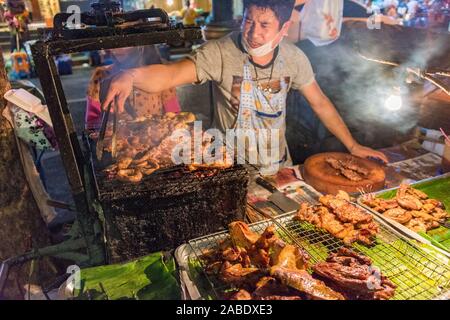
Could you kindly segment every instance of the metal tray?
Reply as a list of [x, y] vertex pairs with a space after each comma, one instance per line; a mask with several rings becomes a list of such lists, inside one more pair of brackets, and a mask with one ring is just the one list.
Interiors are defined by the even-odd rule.
[[[418, 233], [413, 231], [399, 223], [385, 217], [380, 213], [374, 210], [366, 205], [362, 202], [365, 196], [378, 196], [386, 193], [392, 191], [398, 190], [398, 186], [394, 188], [392, 188], [380, 191], [359, 196], [356, 202], [365, 209], [369, 211], [384, 221], [388, 224], [396, 229], [409, 238], [417, 241], [423, 244], [430, 246], [435, 250], [445, 255], [450, 259], [450, 251], [444, 250], [437, 246], [427, 239], [423, 237]], [[410, 185], [413, 186], [433, 181], [450, 178], [450, 173], [448, 173], [443, 175], [422, 180], [415, 182]], [[450, 208], [446, 208], [447, 212]]]
[[[374, 218], [381, 227], [375, 245], [369, 247], [359, 244], [353, 244], [352, 248], [356, 251], [366, 255], [372, 259], [375, 266], [385, 275], [398, 286], [393, 299], [406, 300], [446, 299], [450, 297], [450, 270], [449, 261], [441, 256], [436, 257], [427, 253], [411, 242], [400, 233], [376, 216]], [[193, 240], [177, 249], [176, 259], [180, 267], [182, 285], [192, 298], [219, 298], [219, 293], [228, 288], [217, 280], [207, 276], [200, 259], [203, 250], [217, 247], [217, 241], [227, 238], [228, 232], [220, 232]], [[276, 218], [277, 222], [275, 226], [279, 237], [288, 243], [299, 245], [310, 254], [312, 264], [325, 260], [330, 252], [333, 252], [344, 245], [342, 241], [308, 223], [293, 220], [295, 214], [286, 214]], [[273, 224], [271, 220], [267, 220], [249, 225], [253, 231], [261, 234], [266, 227]], [[204, 288], [206, 282], [209, 286], [208, 297], [201, 295], [199, 288], [199, 280]], [[199, 264], [199, 268], [192, 269], [189, 263], [190, 260]]]

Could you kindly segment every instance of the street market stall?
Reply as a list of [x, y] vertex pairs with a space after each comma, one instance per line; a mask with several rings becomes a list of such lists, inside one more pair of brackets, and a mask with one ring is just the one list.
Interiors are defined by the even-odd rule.
[[[448, 169], [450, 142], [448, 137], [443, 139], [444, 153], [440, 156], [404, 144], [381, 150], [392, 162], [387, 165], [343, 153], [322, 153], [309, 158], [304, 164], [288, 167], [271, 176], [261, 176], [256, 166], [246, 163], [238, 165], [226, 158], [229, 145], [221, 145], [222, 157], [206, 164], [200, 161], [174, 163], [173, 150], [182, 143], [182, 158], [190, 160], [214, 147], [216, 141], [196, 125], [196, 115], [189, 112], [167, 112], [163, 114], [120, 118], [115, 101], [102, 110], [100, 128], [83, 130], [81, 135], [75, 129], [63, 86], [53, 58], [59, 54], [187, 41], [201, 40], [201, 29], [172, 26], [166, 12], [156, 9], [122, 12], [116, 2], [101, 1], [93, 6], [93, 12], [81, 14], [81, 22], [89, 27], [73, 28], [67, 25], [71, 15], [59, 14], [54, 17], [54, 28], [42, 30], [42, 39], [32, 46], [33, 56], [76, 207], [77, 217], [65, 241], [55, 246], [40, 248], [3, 262], [0, 266], [0, 294], [4, 287], [10, 269], [24, 262], [47, 256], [69, 260], [82, 269], [59, 279], [52, 288], [42, 289], [48, 299], [51, 291], [54, 298], [100, 300], [135, 299], [328, 300], [450, 299], [450, 175], [445, 173]], [[200, 145], [172, 134], [180, 130], [188, 135], [201, 135]]]

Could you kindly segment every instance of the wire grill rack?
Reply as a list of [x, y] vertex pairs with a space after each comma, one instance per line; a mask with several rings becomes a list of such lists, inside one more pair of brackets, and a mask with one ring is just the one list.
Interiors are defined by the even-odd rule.
[[[352, 244], [352, 249], [371, 258], [375, 267], [379, 268], [382, 274], [388, 277], [397, 287], [394, 299], [401, 300], [424, 300], [437, 298], [450, 291], [450, 268], [448, 263], [423, 251], [403, 238], [394, 230], [375, 217], [380, 226], [380, 231], [374, 244], [369, 247], [356, 243]], [[300, 246], [310, 254], [312, 263], [323, 261], [328, 257], [329, 253], [336, 251], [345, 244], [330, 234], [307, 222], [294, 220], [294, 214], [287, 214], [276, 218], [275, 226], [278, 236], [286, 242]], [[232, 288], [224, 285], [220, 280], [215, 277], [207, 275], [201, 257], [204, 250], [216, 248], [218, 242], [227, 238], [229, 233], [222, 232], [189, 241], [189, 245], [194, 253], [193, 258], [198, 261], [215, 297], [220, 298], [225, 291]], [[271, 221], [263, 221], [251, 225], [251, 229], [255, 232], [261, 234], [267, 226], [275, 224]]]

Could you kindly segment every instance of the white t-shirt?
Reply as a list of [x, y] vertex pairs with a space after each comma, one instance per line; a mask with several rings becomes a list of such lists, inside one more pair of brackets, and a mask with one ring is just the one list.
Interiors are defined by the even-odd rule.
[[409, 15], [414, 16], [416, 14], [418, 3], [418, 1], [414, 0], [411, 1], [407, 3], [408, 10], [408, 14], [411, 14]]

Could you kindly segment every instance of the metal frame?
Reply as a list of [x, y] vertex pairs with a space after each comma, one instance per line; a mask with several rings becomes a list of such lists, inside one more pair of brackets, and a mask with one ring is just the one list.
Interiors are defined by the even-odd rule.
[[[86, 153], [77, 135], [62, 84], [53, 57], [62, 54], [165, 43], [177, 43], [202, 39], [202, 31], [198, 28], [182, 28], [170, 25], [168, 16], [164, 11], [156, 9], [127, 13], [116, 13], [106, 12], [102, 17], [98, 12], [90, 13], [83, 13], [81, 17], [83, 21], [98, 22], [96, 27], [73, 30], [65, 29], [64, 22], [69, 16], [61, 14], [54, 17], [55, 28], [40, 30], [43, 39], [35, 43], [31, 48], [34, 61], [40, 80], [53, 125], [61, 156], [78, 213], [74, 224], [69, 233], [69, 239], [57, 245], [34, 250], [19, 256], [10, 258], [0, 264], [0, 299], [6, 283], [11, 267], [46, 256], [58, 257], [74, 261], [78, 266], [91, 266], [104, 264], [107, 260], [105, 253], [102, 209], [94, 194], [89, 157]], [[157, 19], [150, 19], [146, 22], [127, 27], [121, 27], [122, 23], [153, 17]]]
[[[83, 168], [87, 163], [82, 151], [68, 106], [62, 85], [53, 57], [60, 54], [128, 47], [157, 44], [167, 42], [196, 40], [201, 39], [201, 30], [196, 28], [185, 29], [169, 28], [165, 30], [158, 30], [139, 33], [127, 34], [126, 30], [120, 29], [113, 30], [116, 34], [105, 37], [77, 39], [70, 40], [60, 39], [45, 41], [39, 41], [32, 46], [32, 53], [50, 114], [63, 161], [78, 211], [87, 212], [89, 207], [86, 197], [85, 181], [82, 174]], [[130, 31], [135, 31], [134, 26]]]

